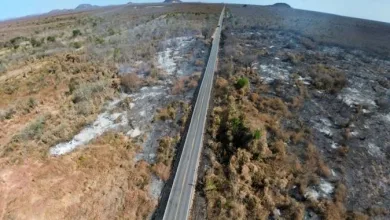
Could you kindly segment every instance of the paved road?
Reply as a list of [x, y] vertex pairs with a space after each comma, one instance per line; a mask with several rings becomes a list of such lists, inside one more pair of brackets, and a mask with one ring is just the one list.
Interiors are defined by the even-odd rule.
[[201, 151], [203, 144], [203, 139], [211, 91], [213, 84], [214, 73], [217, 61], [223, 17], [225, 8], [222, 11], [215, 34], [210, 55], [205, 72], [203, 80], [201, 84], [196, 102], [182, 153], [176, 173], [171, 191], [169, 197], [163, 220], [186, 220], [189, 216], [195, 190], [195, 187], [197, 179], [197, 173]]

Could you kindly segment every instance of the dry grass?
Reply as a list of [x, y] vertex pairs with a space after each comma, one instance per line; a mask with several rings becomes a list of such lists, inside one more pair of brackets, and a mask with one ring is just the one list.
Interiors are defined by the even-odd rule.
[[[1, 115], [0, 151], [3, 157], [6, 156], [7, 160], [15, 162], [31, 157], [44, 157], [47, 153], [48, 148], [59, 142], [70, 138], [84, 126], [93, 120], [100, 111], [104, 102], [114, 94], [116, 89], [111, 86], [113, 81], [112, 77], [113, 73], [106, 69], [98, 65], [89, 64], [80, 59], [76, 64], [71, 61], [64, 55], [49, 57], [34, 61], [34, 68], [31, 68], [28, 73], [23, 76], [16, 76], [4, 81], [0, 81], [1, 88], [0, 95], [2, 98], [0, 102], [0, 107], [6, 109]], [[10, 91], [10, 86], [17, 88]], [[70, 61], [73, 65], [68, 65]], [[101, 74], [105, 71], [105, 75]]]
[[143, 82], [136, 73], [132, 73], [130, 74], [126, 74], [122, 76], [120, 76], [120, 82], [121, 86], [125, 89], [126, 92], [132, 92], [136, 91], [140, 88], [143, 83]]
[[[180, 36], [200, 35], [202, 28], [209, 29], [216, 24], [221, 7], [217, 5], [187, 4], [174, 4], [159, 8], [151, 8], [140, 6], [136, 9], [132, 7], [112, 7], [91, 11], [39, 16], [26, 19], [19, 19], [0, 23], [0, 218], [11, 219], [25, 219], [29, 218], [46, 219], [146, 219], [154, 209], [156, 201], [150, 198], [149, 185], [153, 171], [164, 180], [168, 179], [176, 138], [166, 145], [161, 141], [162, 146], [159, 150], [159, 163], [152, 167], [145, 162], [134, 163], [134, 155], [137, 149], [121, 134], [107, 134], [90, 144], [85, 149], [74, 152], [59, 158], [53, 158], [48, 155], [49, 148], [60, 142], [68, 141], [84, 127], [95, 120], [97, 115], [102, 111], [103, 105], [117, 95], [120, 87], [129, 92], [133, 92], [145, 85], [153, 85], [164, 79], [155, 65], [158, 46], [161, 41]], [[181, 106], [172, 106], [163, 117], [185, 124], [188, 110]], [[185, 91], [197, 87], [200, 74], [195, 73], [184, 82]], [[120, 65], [131, 65], [137, 74], [130, 74], [117, 78]], [[194, 60], [194, 64], [200, 66], [203, 62]], [[145, 67], [139, 67], [137, 63], [142, 63]]]
[[157, 152], [157, 163], [153, 166], [153, 170], [162, 180], [167, 181], [169, 177], [172, 163], [175, 151], [175, 147], [177, 143], [177, 139], [172, 138], [172, 137], [167, 136], [162, 138], [159, 141], [159, 146]]
[[[145, 219], [154, 208], [157, 203], [149, 196], [150, 166], [144, 162], [134, 163], [134, 156], [137, 149], [126, 137], [120, 134], [109, 133], [90, 144], [86, 149], [75, 152], [62, 158], [53, 158], [43, 161], [30, 159], [19, 165], [9, 166], [0, 170], [0, 176], [5, 180], [0, 183], [0, 218], [15, 218], [19, 219], [46, 218], [76, 219], [85, 218], [107, 219], [112, 218], [135, 219]], [[101, 199], [102, 194], [105, 199]]]
[[[261, 219], [274, 218], [274, 210], [277, 208], [281, 210], [283, 215], [302, 220], [306, 209], [313, 209], [325, 219], [344, 219], [355, 214], [347, 212], [343, 204], [347, 192], [343, 184], [339, 183], [332, 198], [318, 201], [306, 199], [300, 200], [290, 193], [296, 186], [302, 199], [308, 188], [319, 184], [321, 177], [326, 179], [331, 176], [331, 171], [321, 157], [317, 149], [310, 141], [310, 133], [303, 128], [295, 130], [283, 130], [280, 120], [288, 120], [292, 123], [300, 124], [290, 111], [287, 104], [281, 99], [277, 97], [271, 97], [254, 92], [243, 93], [237, 90], [237, 79], [248, 78], [252, 84], [257, 85], [258, 81], [257, 76], [248, 71], [240, 71], [233, 75], [221, 74], [217, 77], [214, 101], [214, 109], [211, 116], [208, 131], [211, 138], [207, 145], [211, 151], [209, 155], [211, 166], [206, 172], [204, 180], [204, 191], [207, 202], [207, 218], [212, 219]], [[305, 99], [308, 91], [302, 85], [298, 85], [299, 99]], [[266, 88], [259, 85], [258, 90], [253, 90], [267, 92]], [[302, 104], [296, 104], [294, 108], [299, 109]], [[295, 144], [306, 148], [294, 148]]]
[[342, 89], [343, 89], [347, 82], [345, 74], [339, 70], [332, 67], [327, 66], [320, 64], [312, 66], [309, 70], [310, 70], [309, 76], [310, 75], [313, 80], [314, 85], [316, 89], [325, 90], [334, 93], [336, 93]]
[[184, 76], [177, 79], [173, 86], [171, 90], [171, 93], [174, 95], [178, 95], [182, 94], [187, 91], [191, 89], [195, 89], [198, 85], [198, 83], [200, 79], [201, 74], [200, 72], [196, 72], [189, 76]]

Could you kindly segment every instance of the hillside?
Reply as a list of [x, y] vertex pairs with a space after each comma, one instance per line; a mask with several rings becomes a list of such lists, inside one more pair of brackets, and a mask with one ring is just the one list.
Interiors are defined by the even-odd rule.
[[273, 7], [284, 8], [291, 8], [291, 6], [285, 3], [274, 3], [276, 4], [272, 5]]
[[182, 3], [182, 1], [178, 0], [165, 0], [164, 3]]
[[75, 9], [76, 10], [87, 10], [99, 8], [99, 6], [88, 4], [82, 4], [78, 5]]

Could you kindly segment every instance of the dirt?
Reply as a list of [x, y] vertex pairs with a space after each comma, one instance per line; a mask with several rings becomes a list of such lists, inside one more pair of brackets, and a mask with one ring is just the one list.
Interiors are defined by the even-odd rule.
[[[150, 177], [149, 165], [143, 162], [136, 163], [132, 160], [137, 148], [124, 135], [108, 134], [90, 144], [87, 148], [61, 158], [54, 158], [44, 161], [27, 160], [20, 164], [1, 169], [0, 174], [0, 218], [5, 219], [29, 219], [33, 218], [42, 219], [86, 218], [103, 219], [118, 217], [130, 219], [143, 219], [147, 217], [157, 202], [149, 196], [147, 189]], [[137, 177], [131, 174], [137, 172]]]
[[9, 71], [7, 71], [7, 73], [0, 76], [0, 82], [3, 81], [5, 81], [11, 78], [16, 79], [14, 78], [18, 77], [23, 74], [23, 76], [25, 76], [30, 73], [39, 69], [47, 64], [47, 62], [37, 62], [39, 63], [28, 64], [30, 65], [25, 65], [22, 67], [21, 68]]

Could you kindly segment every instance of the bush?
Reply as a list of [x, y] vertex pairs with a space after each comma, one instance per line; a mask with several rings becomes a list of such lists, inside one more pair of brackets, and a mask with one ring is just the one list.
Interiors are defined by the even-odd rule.
[[159, 140], [159, 146], [157, 152], [157, 162], [160, 162], [166, 165], [166, 166], [170, 166], [173, 159], [174, 153], [174, 149], [175, 141], [173, 138], [166, 136], [168, 137], [164, 137]]
[[156, 120], [160, 120], [164, 121], [169, 120], [174, 120], [176, 116], [176, 111], [175, 106], [172, 105], [172, 104], [167, 107], [168, 108], [159, 109], [156, 116], [155, 117]]
[[55, 42], [56, 41], [56, 37], [54, 36], [48, 36], [47, 39], [48, 42]]
[[46, 120], [47, 119], [43, 116], [40, 117], [29, 125], [19, 134], [13, 138], [19, 141], [25, 141], [34, 139], [40, 137], [43, 133], [44, 128]]
[[259, 140], [261, 137], [261, 131], [260, 130], [256, 130], [254, 134], [254, 139]]
[[29, 113], [38, 105], [37, 101], [32, 97], [31, 96], [23, 106], [23, 108], [24, 112]]
[[82, 44], [79, 42], [74, 42], [70, 45], [72, 45], [72, 47], [78, 49], [82, 47]]
[[43, 38], [39, 41], [34, 38], [31, 38], [30, 41], [32, 46], [35, 47], [40, 47], [43, 43], [44, 38], [43, 40]]
[[83, 102], [79, 102], [76, 106], [76, 108], [77, 114], [86, 116], [90, 115], [94, 113], [94, 107], [93, 102], [87, 101], [81, 101]]
[[245, 77], [242, 77], [237, 81], [236, 86], [237, 89], [241, 89], [245, 87], [249, 86], [249, 79]]
[[208, 27], [203, 27], [201, 31], [203, 36], [204, 36], [204, 39], [210, 38], [212, 34], [212, 32], [210, 28]]
[[325, 90], [329, 92], [335, 93], [339, 91], [344, 88], [347, 82], [347, 80], [345, 74], [337, 69], [320, 64], [321, 65], [314, 65], [310, 70], [310, 76], [313, 80], [313, 83], [316, 89]]
[[95, 40], [96, 44], [104, 44], [105, 42], [104, 38], [100, 37], [96, 37]]
[[77, 29], [73, 30], [72, 34], [73, 32], [73, 37], [81, 36], [82, 34], [80, 30], [78, 29]]
[[25, 37], [19, 36], [20, 37], [16, 37], [10, 40], [10, 42], [15, 49], [16, 49], [18, 48], [20, 43], [24, 41], [25, 41], [29, 40]]
[[108, 35], [110, 36], [115, 35], [116, 32], [115, 31], [113, 28], [110, 28], [108, 31]]
[[0, 60], [0, 73], [2, 73], [6, 72], [7, 68], [6, 68], [5, 64], [3, 64]]
[[75, 103], [78, 103], [82, 101], [86, 101], [90, 99], [95, 95], [96, 95], [104, 91], [107, 86], [106, 83], [102, 82], [95, 82], [97, 83], [86, 84], [80, 85], [75, 91], [74, 89], [72, 101]]
[[138, 76], [137, 74], [133, 73], [131, 74], [126, 74], [120, 77], [120, 81], [121, 85], [125, 91], [126, 92], [132, 92], [138, 89], [140, 86], [142, 82], [142, 81]]
[[6, 120], [7, 120], [11, 119], [16, 112], [13, 108], [10, 108], [4, 111], [0, 111], [0, 119], [1, 121]]

